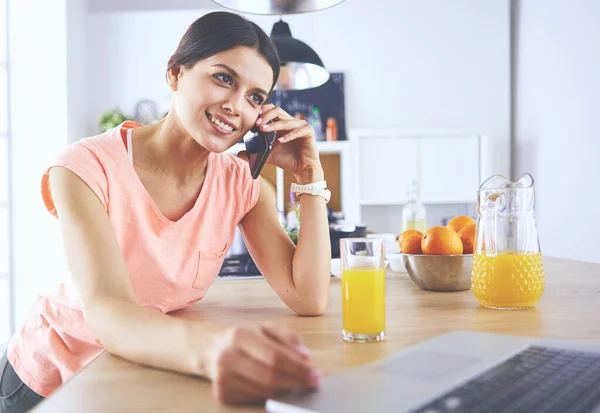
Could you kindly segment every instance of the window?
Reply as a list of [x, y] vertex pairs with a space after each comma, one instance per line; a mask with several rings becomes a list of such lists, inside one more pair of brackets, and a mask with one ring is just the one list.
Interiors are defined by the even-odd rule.
[[10, 183], [9, 176], [9, 158], [8, 107], [8, 79], [7, 48], [7, 0], [0, 0], [0, 344], [7, 341], [11, 332], [11, 308], [10, 241], [10, 216], [9, 187]]

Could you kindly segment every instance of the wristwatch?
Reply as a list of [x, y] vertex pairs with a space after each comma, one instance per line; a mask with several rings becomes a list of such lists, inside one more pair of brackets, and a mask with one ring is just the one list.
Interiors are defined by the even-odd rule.
[[327, 189], [326, 190], [327, 185], [326, 181], [320, 181], [314, 183], [302, 185], [294, 183], [291, 184], [291, 191], [298, 195], [303, 194], [309, 194], [315, 196], [320, 196], [325, 199], [326, 203], [330, 200], [331, 196], [331, 192]]

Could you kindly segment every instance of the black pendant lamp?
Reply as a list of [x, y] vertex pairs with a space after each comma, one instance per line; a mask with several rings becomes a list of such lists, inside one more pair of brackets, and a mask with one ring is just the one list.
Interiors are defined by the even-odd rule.
[[270, 36], [272, 40], [277, 48], [281, 63], [281, 69], [279, 79], [274, 89], [283, 90], [297, 90], [308, 89], [320, 86], [327, 82], [330, 76], [322, 61], [315, 51], [305, 43], [292, 37], [289, 25], [282, 20], [274, 24]]
[[213, 2], [223, 7], [245, 13], [253, 14], [272, 15], [294, 14], [299, 13], [313, 12], [318, 11], [335, 6], [346, 0], [213, 0]]

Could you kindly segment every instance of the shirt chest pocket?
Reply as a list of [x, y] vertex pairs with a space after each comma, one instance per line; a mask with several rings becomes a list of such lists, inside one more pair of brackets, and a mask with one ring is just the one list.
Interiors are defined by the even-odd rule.
[[198, 262], [192, 287], [200, 290], [207, 290], [217, 276], [223, 264], [228, 247], [227, 243], [224, 248], [220, 251], [215, 252], [201, 251], [198, 254]]

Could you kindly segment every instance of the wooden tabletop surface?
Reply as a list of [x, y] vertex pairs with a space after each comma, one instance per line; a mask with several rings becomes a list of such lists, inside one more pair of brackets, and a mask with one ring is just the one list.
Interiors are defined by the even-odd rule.
[[[600, 265], [545, 257], [546, 287], [543, 297], [535, 308], [516, 311], [491, 310], [480, 306], [471, 291], [448, 293], [427, 292], [419, 289], [405, 273], [388, 272], [387, 277], [387, 337], [385, 342], [363, 344], [343, 342], [341, 335], [341, 303], [340, 280], [332, 278], [330, 303], [325, 314], [319, 317], [299, 317], [292, 314], [280, 301], [264, 280], [217, 280], [203, 300], [192, 308], [176, 313], [182, 317], [215, 319], [233, 324], [267, 321], [280, 322], [302, 334], [316, 364], [327, 375], [383, 357], [402, 348], [453, 330], [470, 330], [549, 338], [600, 342]], [[52, 412], [186, 412], [264, 412], [264, 408], [250, 407], [230, 407], [221, 405], [212, 398], [209, 382], [197, 378], [140, 366], [111, 355], [105, 352], [81, 372], [35, 409], [35, 413]]]

